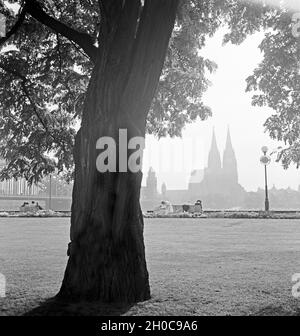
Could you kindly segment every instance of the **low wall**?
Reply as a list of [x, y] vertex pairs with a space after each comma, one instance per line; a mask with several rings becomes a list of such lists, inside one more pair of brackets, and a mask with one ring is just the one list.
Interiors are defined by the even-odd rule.
[[71, 207], [72, 199], [70, 198], [54, 197], [51, 198], [51, 206], [49, 206], [50, 201], [48, 197], [34, 196], [0, 196], [0, 211], [19, 211], [20, 206], [25, 202], [32, 203], [31, 201], [38, 202], [41, 207], [46, 210], [50, 209], [56, 211], [70, 211]]
[[178, 212], [182, 212], [197, 213], [201, 213], [202, 211], [202, 207], [198, 205], [193, 205], [184, 204], [180, 205], [172, 205], [173, 209], [175, 213]]

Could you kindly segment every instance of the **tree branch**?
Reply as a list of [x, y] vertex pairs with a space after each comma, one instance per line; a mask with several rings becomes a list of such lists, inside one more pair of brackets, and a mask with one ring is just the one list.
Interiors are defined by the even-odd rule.
[[15, 70], [10, 67], [0, 63], [0, 68], [9, 73], [15, 76], [16, 77], [17, 77], [23, 81], [26, 81], [27, 80], [25, 76], [22, 75], [22, 74]]
[[94, 46], [92, 37], [88, 34], [79, 32], [50, 16], [44, 11], [39, 3], [35, 0], [26, 0], [27, 12], [34, 18], [38, 21], [43, 24], [70, 40], [74, 42], [82, 48], [86, 54], [90, 57], [93, 62], [95, 62], [98, 49]]
[[25, 0], [25, 4], [22, 9], [19, 16], [18, 20], [6, 36], [0, 39], [0, 46], [6, 42], [12, 35], [16, 33], [22, 24], [24, 20], [27, 13], [29, 14], [38, 21], [53, 30], [57, 33], [60, 34], [76, 44], [83, 49], [84, 52], [90, 57], [93, 62], [95, 62], [97, 54], [98, 48], [94, 46], [92, 37], [88, 34], [79, 32], [50, 16], [44, 11], [39, 3], [35, 0]]
[[21, 86], [23, 91], [25, 95], [29, 101], [33, 109], [33, 110], [39, 121], [48, 135], [54, 140], [56, 140], [55, 139], [51, 133], [50, 133], [48, 128], [46, 124], [40, 115], [37, 108], [35, 103], [30, 96], [30, 95], [26, 86], [27, 78], [19, 72], [5, 65], [0, 63], [0, 68], [18, 78], [21, 80]]
[[0, 46], [6, 42], [12, 35], [16, 33], [22, 24], [25, 18], [27, 9], [26, 6], [27, 5], [24, 5], [20, 12], [19, 16], [15, 24], [11, 29], [6, 35], [5, 37], [0, 38]]

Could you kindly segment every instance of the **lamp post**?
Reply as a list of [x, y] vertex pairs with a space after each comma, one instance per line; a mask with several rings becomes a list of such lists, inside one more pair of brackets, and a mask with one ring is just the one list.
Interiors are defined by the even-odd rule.
[[262, 148], [263, 155], [260, 159], [260, 162], [264, 165], [265, 179], [265, 211], [268, 212], [270, 207], [269, 206], [268, 188], [267, 171], [267, 166], [270, 164], [271, 160], [271, 159], [269, 155], [267, 155], [268, 149], [268, 147], [264, 146]]
[[52, 174], [50, 174], [49, 181], [49, 210], [51, 210], [52, 204], [51, 205], [52, 201], [51, 203], [52, 199]]

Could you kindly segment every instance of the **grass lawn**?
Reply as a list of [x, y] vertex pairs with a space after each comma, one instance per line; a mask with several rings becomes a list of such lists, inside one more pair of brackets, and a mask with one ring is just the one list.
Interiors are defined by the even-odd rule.
[[[152, 299], [121, 311], [127, 315], [199, 315], [254, 314], [263, 315], [300, 314], [300, 301], [293, 298], [291, 294], [292, 283], [291, 278], [294, 273], [300, 273], [300, 220], [208, 219], [145, 219], [146, 251], [152, 291]], [[69, 240], [69, 218], [0, 218], [0, 272], [6, 276], [7, 284], [7, 298], [0, 298], [0, 315], [17, 315], [25, 313], [41, 305], [45, 300], [54, 296], [59, 289], [67, 259], [66, 254], [67, 244]], [[64, 307], [67, 314], [101, 314], [101, 309], [96, 304], [90, 305], [81, 304]]]

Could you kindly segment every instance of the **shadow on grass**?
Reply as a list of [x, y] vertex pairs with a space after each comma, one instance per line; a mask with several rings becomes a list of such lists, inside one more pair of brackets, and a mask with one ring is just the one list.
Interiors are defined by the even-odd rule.
[[277, 306], [273, 306], [269, 305], [271, 306], [267, 306], [259, 310], [252, 315], [257, 316], [300, 316], [300, 308], [298, 307], [289, 307]]
[[75, 303], [65, 302], [54, 297], [43, 302], [38, 306], [27, 312], [22, 315], [25, 316], [119, 316], [126, 313], [134, 304], [105, 304], [97, 302], [77, 302]]

